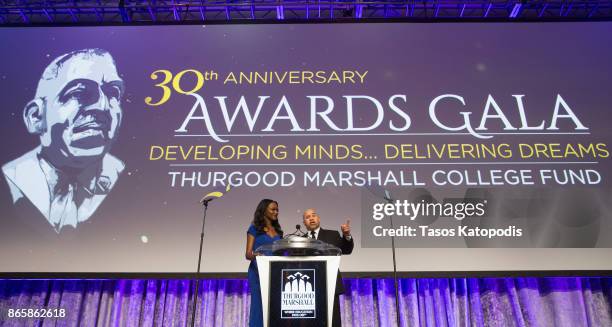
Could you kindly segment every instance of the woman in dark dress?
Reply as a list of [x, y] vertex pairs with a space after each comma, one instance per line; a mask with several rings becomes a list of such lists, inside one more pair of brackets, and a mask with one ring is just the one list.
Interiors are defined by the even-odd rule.
[[261, 293], [257, 267], [254, 252], [259, 246], [271, 243], [282, 238], [283, 232], [278, 221], [278, 202], [268, 199], [262, 199], [258, 205], [255, 211], [253, 220], [247, 232], [246, 254], [245, 252], [246, 259], [251, 261], [248, 270], [248, 277], [251, 299], [249, 327], [258, 327], [263, 326], [263, 317]]

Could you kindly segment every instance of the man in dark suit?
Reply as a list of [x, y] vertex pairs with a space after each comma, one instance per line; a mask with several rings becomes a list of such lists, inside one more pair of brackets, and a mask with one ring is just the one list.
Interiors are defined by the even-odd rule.
[[[303, 217], [303, 222], [307, 230], [307, 237], [317, 239], [340, 248], [343, 255], [351, 254], [354, 247], [354, 241], [351, 234], [350, 223], [350, 219], [347, 219], [346, 223], [341, 225], [342, 236], [337, 230], [327, 230], [320, 227], [320, 216], [317, 214], [316, 209], [310, 209], [304, 210]], [[344, 293], [344, 289], [340, 273], [338, 272], [334, 299], [332, 327], [341, 327], [341, 322], [339, 304], [339, 295]]]

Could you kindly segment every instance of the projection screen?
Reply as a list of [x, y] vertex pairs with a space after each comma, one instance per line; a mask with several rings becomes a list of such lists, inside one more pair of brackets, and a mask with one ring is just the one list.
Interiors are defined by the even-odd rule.
[[342, 258], [341, 270], [352, 272], [392, 271], [391, 236], [395, 237], [398, 271], [612, 270], [612, 211], [610, 150], [612, 113], [612, 23], [605, 22], [585, 23], [432, 23], [143, 26], [0, 28], [0, 84], [1, 96], [2, 176], [0, 219], [0, 271], [7, 273], [34, 272], [123, 272], [166, 273], [195, 271], [203, 216], [202, 198], [213, 199], [208, 205], [203, 248], [203, 272], [246, 272], [248, 264], [244, 256], [247, 232], [259, 200], [267, 198], [279, 201], [279, 221], [285, 234], [294, 233], [305, 209], [316, 208], [323, 228], [340, 230], [340, 224], [350, 224], [355, 250]]

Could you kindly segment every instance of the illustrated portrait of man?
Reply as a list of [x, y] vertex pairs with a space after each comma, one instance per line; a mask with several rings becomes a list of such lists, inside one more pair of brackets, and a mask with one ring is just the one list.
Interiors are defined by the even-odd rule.
[[29, 133], [38, 136], [40, 145], [21, 156], [3, 165], [2, 172], [8, 184], [14, 206], [25, 200], [45, 217], [55, 232], [60, 233], [63, 227], [70, 226], [74, 228], [91, 217], [113, 188], [125, 166], [123, 162], [109, 153], [111, 147], [117, 138], [122, 119], [121, 99], [124, 89], [124, 84], [118, 73], [114, 59], [107, 51], [99, 49], [84, 49], [64, 54], [54, 59], [44, 70], [38, 84], [34, 98], [26, 104], [23, 113], [23, 120]]

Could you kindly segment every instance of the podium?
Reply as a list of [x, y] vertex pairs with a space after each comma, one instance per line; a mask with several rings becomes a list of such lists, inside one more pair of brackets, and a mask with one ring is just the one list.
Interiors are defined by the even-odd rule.
[[321, 241], [297, 236], [293, 236], [259, 247], [255, 251], [261, 290], [264, 326], [283, 326], [318, 327], [331, 326], [335, 287], [340, 261], [341, 249]]

